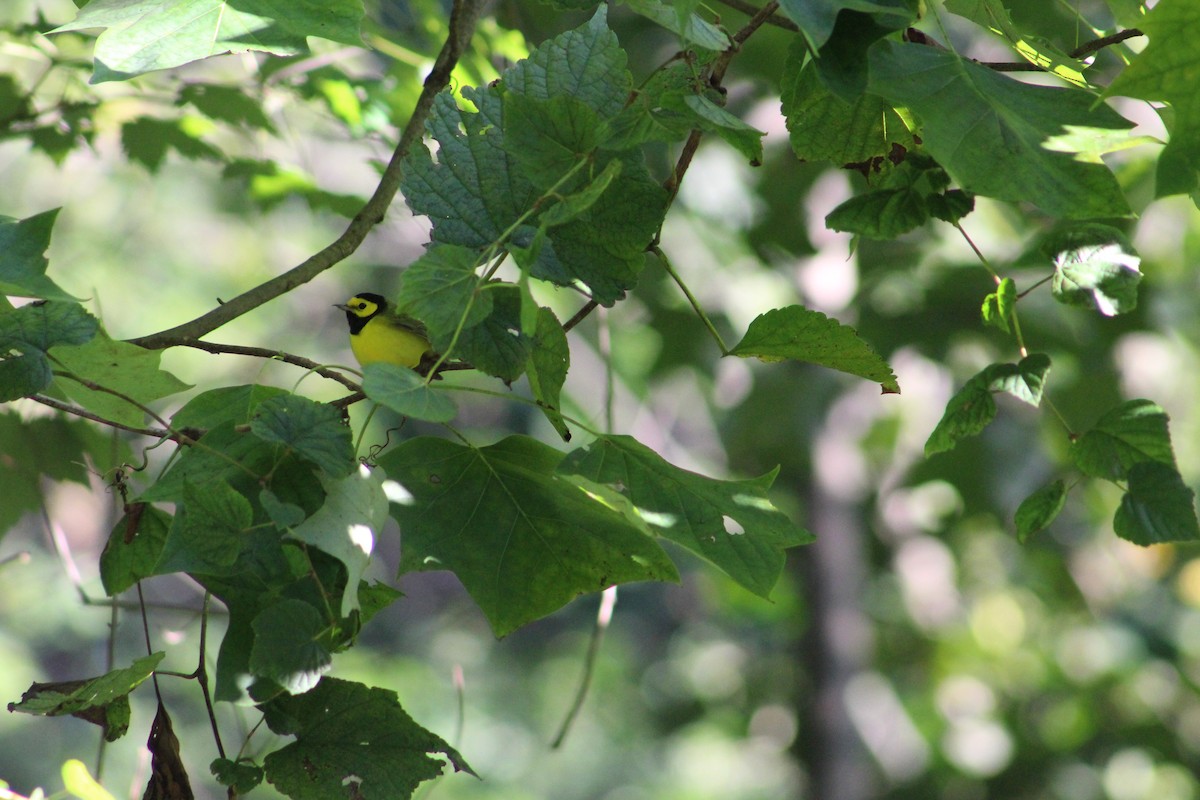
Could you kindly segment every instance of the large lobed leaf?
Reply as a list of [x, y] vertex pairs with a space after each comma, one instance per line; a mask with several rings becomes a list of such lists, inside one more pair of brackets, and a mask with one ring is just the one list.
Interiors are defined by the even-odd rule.
[[799, 528], [772, 504], [767, 493], [775, 478], [775, 472], [751, 480], [723, 481], [678, 468], [630, 436], [604, 436], [585, 448], [571, 453], [558, 468], [561, 474], [583, 476], [591, 481], [615, 487], [632, 505], [634, 511], [656, 533], [680, 545], [718, 567], [745, 588], [767, 598], [783, 570], [786, 549], [813, 541], [812, 535]]
[[1068, 132], [1110, 134], [1133, 126], [1085, 90], [1028, 85], [968, 61], [955, 54], [922, 45], [882, 41], [871, 49], [870, 91], [897, 106], [906, 106], [920, 119], [922, 140], [928, 151], [967, 191], [1008, 201], [1033, 203], [1052, 215], [1072, 219], [1128, 216], [1130, 210], [1113, 174], [1102, 164], [1068, 152], [1046, 149], [1047, 140]]
[[527, 622], [546, 616], [582, 594], [633, 581], [678, 579], [674, 565], [647, 531], [555, 472], [563, 454], [528, 437], [511, 436], [493, 445], [476, 448], [426, 436], [406, 441], [378, 462], [412, 498], [392, 504], [391, 512], [401, 525], [402, 543], [401, 572], [447, 569], [454, 572], [487, 617], [497, 635], [504, 636]]
[[458, 752], [442, 739], [415, 723], [399, 704], [396, 692], [326, 677], [312, 690], [302, 695], [281, 697], [264, 706], [266, 724], [277, 734], [295, 736], [297, 740], [268, 755], [263, 763], [268, 781], [294, 800], [324, 800], [337, 797], [360, 798], [409, 798], [419, 783], [441, 776], [445, 757], [456, 770], [474, 774]]

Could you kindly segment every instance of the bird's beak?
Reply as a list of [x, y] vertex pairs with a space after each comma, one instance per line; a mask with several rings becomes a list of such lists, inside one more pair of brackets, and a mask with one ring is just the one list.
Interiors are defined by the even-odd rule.
[[333, 307], [343, 311], [349, 311], [350, 307], [345, 304], [333, 304]]

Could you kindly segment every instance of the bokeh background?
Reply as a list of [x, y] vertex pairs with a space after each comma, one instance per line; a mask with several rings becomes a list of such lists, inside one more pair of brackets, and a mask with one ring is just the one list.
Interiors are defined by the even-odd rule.
[[[921, 449], [952, 391], [989, 362], [1015, 359], [1012, 341], [979, 323], [979, 304], [993, 285], [958, 232], [939, 223], [890, 242], [856, 241], [824, 229], [823, 217], [863, 183], [860, 175], [794, 159], [780, 112], [777, 79], [791, 36], [766, 28], [751, 39], [730, 73], [729, 108], [765, 132], [766, 162], [756, 169], [719, 141], [702, 145], [666, 225], [662, 245], [729, 342], [761, 311], [799, 301], [852, 325], [892, 363], [904, 394], [880, 397], [877, 385], [810, 367], [724, 360], [674, 284], [650, 267], [633, 297], [572, 331], [571, 412], [603, 425], [610, 380], [612, 429], [633, 434], [676, 464], [717, 476], [748, 477], [780, 467], [773, 499], [818, 537], [793, 553], [771, 603], [751, 596], [688, 557], [681, 586], [622, 586], [583, 709], [561, 748], [550, 748], [579, 684], [600, 599], [587, 598], [498, 642], [454, 578], [438, 573], [394, 579], [400, 532], [390, 531], [372, 577], [400, 586], [406, 596], [371, 621], [354, 651], [337, 657], [333, 674], [396, 690], [412, 717], [456, 745], [483, 779], [449, 775], [424, 796], [515, 800], [904, 799], [1190, 800], [1200, 795], [1200, 553], [1189, 547], [1136, 548], [1115, 538], [1110, 524], [1119, 494], [1092, 483], [1077, 488], [1053, 528], [1021, 546], [1011, 523], [1019, 501], [1055, 475], [1069, 441], [1056, 415], [1007, 402], [985, 434], [927, 461]], [[302, 260], [341, 232], [336, 195], [366, 196], [444, 31], [442, 5], [375, 1], [369, 53], [316, 43], [317, 59], [259, 83], [259, 57], [228, 56], [129, 84], [84, 87], [85, 72], [56, 69], [43, 78], [45, 91], [102, 97], [92, 144], [53, 159], [17, 135], [0, 139], [0, 213], [19, 218], [62, 206], [49, 255], [51, 278], [88, 301], [114, 338], [136, 337], [180, 322]], [[1137, 312], [1112, 319], [1055, 304], [1045, 289], [1021, 301], [1021, 322], [1030, 348], [1053, 357], [1048, 397], [1076, 431], [1123, 398], [1150, 397], [1169, 411], [1179, 468], [1192, 486], [1199, 480], [1196, 391], [1198, 211], [1188, 198], [1153, 200], [1153, 146], [1120, 153], [1111, 161], [1141, 216], [1130, 228], [1145, 274]], [[95, 563], [117, 515], [113, 492], [98, 476], [46, 486], [45, 509], [26, 513], [0, 540], [0, 698], [14, 702], [32, 682], [93, 676], [144, 653], [136, 595], [123, 596], [115, 617], [104, 601]], [[283, 349], [327, 363], [350, 363], [342, 315], [329, 306], [366, 287], [392, 292], [427, 238], [427, 225], [398, 202], [365, 247], [332, 272], [220, 330], [214, 340]], [[123, 152], [120, 125], [139, 116], [196, 117], [171, 101], [178, 80], [255, 86], [275, 134], [193, 118], [199, 137], [227, 151], [286, 164], [295, 172], [272, 182], [223, 177], [219, 163], [170, 150], [154, 170]], [[0, 713], [0, 777], [21, 793], [58, 789], [61, 762], [80, 757], [96, 772], [100, 737], [86, 722]], [[538, 42], [584, 19], [538, 3], [507, 0], [494, 6], [457, 78], [478, 85]], [[165, 414], [204, 388], [258, 381], [332, 400], [339, 388], [281, 363], [170, 350], [163, 366], [197, 388], [163, 403]], [[1046, 265], [1019, 265], [1027, 245], [1047, 223], [1032, 211], [981, 201], [963, 225], [994, 265], [1024, 288], [1046, 274]], [[201, 590], [182, 579], [148, 581], [149, 632], [175, 671], [195, 668]], [[194, 683], [162, 679], [198, 797], [220, 797], [207, 765], [216, 754]], [[136, 694], [132, 732], [100, 755], [102, 783], [118, 797], [140, 797], [149, 766], [143, 743], [154, 711], [148, 686]], [[1014, 18], [1071, 46], [1131, 3], [1009, 1]], [[72, 35], [33, 41], [0, 34], [0, 73], [27, 87], [46, 68], [45, 52], [68, 61], [86, 56], [89, 39]], [[485, 397], [464, 403], [459, 425], [482, 443], [514, 431], [556, 439], [544, 421], [521, 404]], [[670, 38], [624, 8], [612, 15], [637, 81], [674, 52]], [[43, 31], [72, 17], [71, 2], [9, 0], [0, 11], [6, 30], [44, 15]], [[1012, 58], [981, 30], [941, 15], [956, 46], [975, 58]], [[226, 748], [235, 753], [258, 719], [252, 709], [219, 708]], [[1156, 114], [1142, 103], [1117, 107], [1160, 137]], [[565, 319], [579, 306], [574, 294], [540, 293]], [[264, 728], [249, 738], [246, 753], [264, 753], [278, 744]], [[654, 173], [665, 177], [673, 154], [664, 147], [647, 152]], [[381, 442], [389, 420], [379, 418], [366, 438]], [[34, 418], [43, 411], [19, 404], [5, 412]], [[214, 609], [210, 636], [219, 637], [224, 621]], [[730, 27], [744, 17], [717, 5]]]

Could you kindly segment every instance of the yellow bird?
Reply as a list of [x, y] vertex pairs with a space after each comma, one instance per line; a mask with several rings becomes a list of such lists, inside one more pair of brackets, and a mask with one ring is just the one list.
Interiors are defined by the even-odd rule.
[[426, 354], [433, 354], [424, 325], [412, 318], [392, 311], [387, 300], [379, 294], [363, 292], [351, 297], [346, 303], [333, 306], [344, 311], [349, 325], [351, 348], [360, 365], [376, 362], [385, 362], [411, 368], [418, 368]]

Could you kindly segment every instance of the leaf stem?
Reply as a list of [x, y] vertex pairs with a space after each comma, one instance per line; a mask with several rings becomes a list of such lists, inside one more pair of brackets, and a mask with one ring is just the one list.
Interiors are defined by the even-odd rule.
[[682, 291], [694, 310], [716, 342], [723, 356], [728, 355], [730, 351], [717, 329], [679, 274], [673, 268], [668, 258], [659, 246], [655, 245], [650, 249], [660, 260], [668, 274]]

